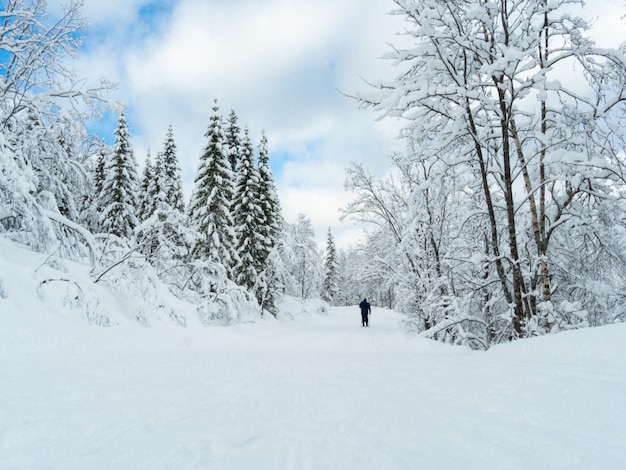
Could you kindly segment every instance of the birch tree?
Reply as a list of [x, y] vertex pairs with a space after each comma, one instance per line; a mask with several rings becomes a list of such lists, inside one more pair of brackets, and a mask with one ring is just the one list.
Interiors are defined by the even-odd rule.
[[84, 165], [85, 155], [85, 143], [89, 140], [83, 124], [85, 117], [91, 113], [98, 114], [103, 103], [102, 93], [111, 88], [109, 83], [101, 81], [92, 88], [76, 77], [68, 66], [81, 44], [81, 32], [87, 25], [80, 13], [80, 2], [72, 2], [67, 5], [59, 18], [49, 18], [45, 1], [9, 0], [0, 13], [0, 175], [0, 232], [39, 251], [50, 251], [58, 247], [70, 254], [87, 245], [85, 234], [76, 224], [77, 192], [89, 192], [89, 175]]
[[[406, 17], [412, 47], [395, 49], [387, 55], [404, 70], [394, 81], [374, 83], [378, 91], [357, 96], [362, 105], [379, 110], [383, 116], [403, 117], [408, 122], [403, 135], [412, 143], [411, 157], [417, 166], [425, 162], [438, 162], [437, 176], [451, 168], [464, 177], [462, 202], [469, 216], [458, 222], [455, 243], [473, 242], [458, 252], [446, 254], [452, 270], [462, 277], [463, 265], [475, 265], [481, 280], [456, 284], [450, 302], [472, 299], [474, 309], [495, 318], [508, 318], [510, 328], [499, 337], [515, 338], [587, 324], [584, 297], [592, 297], [591, 291], [579, 298], [578, 315], [570, 315], [571, 276], [565, 276], [561, 267], [577, 253], [563, 254], [563, 246], [576, 246], [574, 237], [599, 237], [598, 247], [611, 245], [618, 260], [623, 254], [615, 240], [608, 240], [606, 234], [619, 230], [614, 220], [588, 219], [604, 205], [623, 212], [623, 135], [620, 124], [624, 116], [626, 66], [623, 51], [597, 48], [588, 37], [586, 22], [571, 15], [568, 7], [581, 2], [566, 0], [536, 1], [396, 0], [398, 14]], [[423, 326], [435, 334], [452, 329], [429, 324]], [[480, 236], [467, 237], [463, 230], [481, 228]], [[484, 324], [482, 338], [491, 336], [492, 324]], [[425, 174], [424, 186], [433, 189], [434, 178]], [[440, 316], [442, 325], [453, 325], [454, 320]], [[456, 338], [468, 332], [456, 325]], [[611, 284], [611, 273], [604, 272], [604, 282]], [[607, 222], [608, 226], [600, 230], [597, 224]], [[441, 307], [446, 310], [451, 305], [447, 300]]]

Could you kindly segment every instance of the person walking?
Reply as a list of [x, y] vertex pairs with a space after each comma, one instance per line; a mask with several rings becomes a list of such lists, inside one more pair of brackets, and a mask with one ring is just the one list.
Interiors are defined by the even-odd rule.
[[368, 317], [371, 312], [371, 307], [366, 298], [364, 298], [362, 302], [359, 305], [361, 311], [362, 319], [362, 326], [365, 327], [369, 327]]

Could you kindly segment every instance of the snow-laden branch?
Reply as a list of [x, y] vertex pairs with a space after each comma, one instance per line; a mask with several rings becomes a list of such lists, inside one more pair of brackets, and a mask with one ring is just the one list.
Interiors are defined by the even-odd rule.
[[96, 254], [95, 241], [92, 234], [82, 226], [71, 221], [59, 213], [49, 210], [43, 210], [43, 212], [47, 218], [58, 223], [63, 226], [68, 228], [80, 235], [84, 240], [89, 250], [90, 258], [90, 264], [95, 267]]
[[457, 316], [444, 320], [432, 327], [427, 330], [420, 333], [419, 336], [426, 338], [431, 338], [437, 334], [454, 326], [461, 323], [466, 322], [473, 322], [477, 323], [486, 328], [488, 325], [484, 320], [478, 317], [469, 315], [460, 315], [462, 316]]

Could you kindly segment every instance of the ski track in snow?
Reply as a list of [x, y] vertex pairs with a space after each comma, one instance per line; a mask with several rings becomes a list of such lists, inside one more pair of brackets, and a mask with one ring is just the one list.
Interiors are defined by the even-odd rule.
[[300, 316], [291, 321], [266, 320], [228, 328], [181, 329], [93, 328], [58, 317], [0, 318], [0, 469], [178, 469], [272, 469], [279, 470], [354, 469], [626, 469], [626, 324], [502, 345], [486, 352], [475, 352], [405, 335], [397, 313], [374, 308], [370, 328], [361, 328], [358, 307], [333, 308], [328, 316]]

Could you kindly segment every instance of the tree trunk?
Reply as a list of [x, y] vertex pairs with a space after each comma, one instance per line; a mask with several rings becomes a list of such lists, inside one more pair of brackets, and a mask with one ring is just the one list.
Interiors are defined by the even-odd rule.
[[510, 108], [506, 101], [505, 91], [501, 85], [501, 81], [494, 77], [494, 83], [498, 91], [500, 110], [501, 115], [500, 119], [502, 147], [504, 194], [506, 207], [508, 236], [509, 238], [509, 246], [513, 276], [514, 316], [513, 323], [515, 331], [518, 336], [523, 336], [523, 324], [526, 317], [523, 301], [526, 289], [521, 269], [518, 248], [513, 191], [513, 182], [511, 166], [511, 154], [509, 132], [509, 124]]

